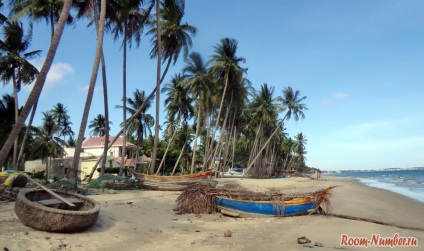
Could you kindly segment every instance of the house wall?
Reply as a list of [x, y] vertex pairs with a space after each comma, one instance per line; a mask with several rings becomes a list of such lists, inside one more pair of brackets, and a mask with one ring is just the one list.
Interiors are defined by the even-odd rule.
[[[85, 148], [84, 151], [85, 153], [89, 153], [95, 156], [101, 156], [103, 153], [103, 148]], [[111, 156], [111, 152], [113, 157], [120, 157], [120, 147], [111, 147], [108, 151], [108, 156]]]
[[[97, 162], [98, 160], [96, 157], [95, 159], [83, 160], [81, 160], [81, 171], [80, 178], [83, 180], [91, 174], [92, 169]], [[93, 173], [93, 175], [92, 179], [95, 179], [99, 177], [99, 171], [98, 173], [97, 170]]]
[[[60, 179], [65, 177], [65, 169], [69, 169], [72, 168], [72, 159], [63, 159], [59, 158], [61, 159], [51, 159], [51, 161], [49, 165], [49, 178], [55, 177], [56, 178]], [[25, 164], [25, 172], [34, 172], [45, 171], [46, 169], [46, 163], [43, 163], [42, 160], [35, 160], [31, 161], [26, 161]]]

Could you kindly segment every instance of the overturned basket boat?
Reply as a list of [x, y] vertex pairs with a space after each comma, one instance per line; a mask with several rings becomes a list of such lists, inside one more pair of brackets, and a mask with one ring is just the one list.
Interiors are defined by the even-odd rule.
[[47, 190], [35, 190], [21, 191], [17, 196], [14, 209], [18, 217], [24, 225], [40, 230], [50, 232], [64, 232], [62, 233], [79, 232], [88, 229], [96, 223], [100, 210], [100, 204], [92, 199], [79, 194], [66, 192], [58, 190], [52, 190], [57, 194], [75, 206], [71, 206], [65, 203], [46, 191]]

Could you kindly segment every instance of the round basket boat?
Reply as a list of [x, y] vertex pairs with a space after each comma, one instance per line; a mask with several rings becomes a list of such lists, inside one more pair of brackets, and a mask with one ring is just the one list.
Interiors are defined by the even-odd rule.
[[40, 230], [50, 232], [58, 232], [67, 233], [84, 231], [92, 226], [96, 223], [100, 210], [100, 204], [92, 199], [79, 194], [66, 192], [58, 190], [52, 190], [56, 193], [76, 206], [70, 206], [64, 203], [51, 194], [44, 190], [29, 190], [27, 191], [21, 191], [17, 196], [14, 209], [18, 217], [24, 225]]

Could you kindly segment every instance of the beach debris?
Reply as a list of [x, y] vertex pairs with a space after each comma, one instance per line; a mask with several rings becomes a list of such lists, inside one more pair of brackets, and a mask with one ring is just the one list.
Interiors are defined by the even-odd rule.
[[0, 185], [0, 202], [10, 202], [15, 201], [17, 196], [19, 192], [19, 188], [15, 187], [6, 186], [4, 185]]
[[304, 236], [300, 237], [297, 239], [297, 240], [299, 244], [302, 244], [311, 243], [311, 240], [307, 238]]
[[232, 237], [232, 232], [230, 230], [226, 230], [224, 233], [224, 237]]
[[325, 246], [323, 244], [319, 242], [315, 242], [314, 246], [323, 247]]
[[303, 245], [303, 247], [310, 248], [314, 248], [314, 246], [310, 245]]

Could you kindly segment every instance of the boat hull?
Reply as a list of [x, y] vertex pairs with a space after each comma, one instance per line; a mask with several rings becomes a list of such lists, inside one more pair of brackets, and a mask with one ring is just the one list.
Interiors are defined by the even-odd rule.
[[181, 191], [191, 185], [196, 184], [208, 184], [214, 187], [217, 185], [217, 181], [213, 180], [207, 179], [210, 175], [213, 169], [207, 170], [209, 171], [193, 174], [188, 175], [172, 176], [163, 176], [155, 175], [141, 174], [136, 172], [132, 172], [136, 179], [141, 182], [141, 184], [147, 188], [152, 190], [171, 191]]
[[253, 217], [264, 216], [268, 217], [271, 216], [283, 217], [286, 216], [292, 216], [309, 214], [315, 211], [318, 205], [308, 198], [301, 198], [293, 200], [281, 202], [279, 201], [249, 201], [229, 199], [230, 198], [215, 197], [215, 203], [220, 210], [224, 214], [228, 212], [230, 216], [248, 217], [255, 216]]
[[61, 232], [66, 233], [83, 231], [91, 227], [96, 223], [100, 210], [100, 204], [97, 202], [87, 197], [74, 193], [70, 193], [58, 190], [53, 190], [53, 191], [66, 199], [82, 202], [80, 203], [75, 203], [75, 207], [70, 208], [64, 203], [55, 204], [56, 208], [44, 205], [37, 201], [53, 201], [57, 199], [52, 195], [43, 190], [30, 190], [28, 191], [21, 191], [18, 195], [16, 200], [14, 209], [16, 214], [24, 225], [40, 230], [50, 232]]

